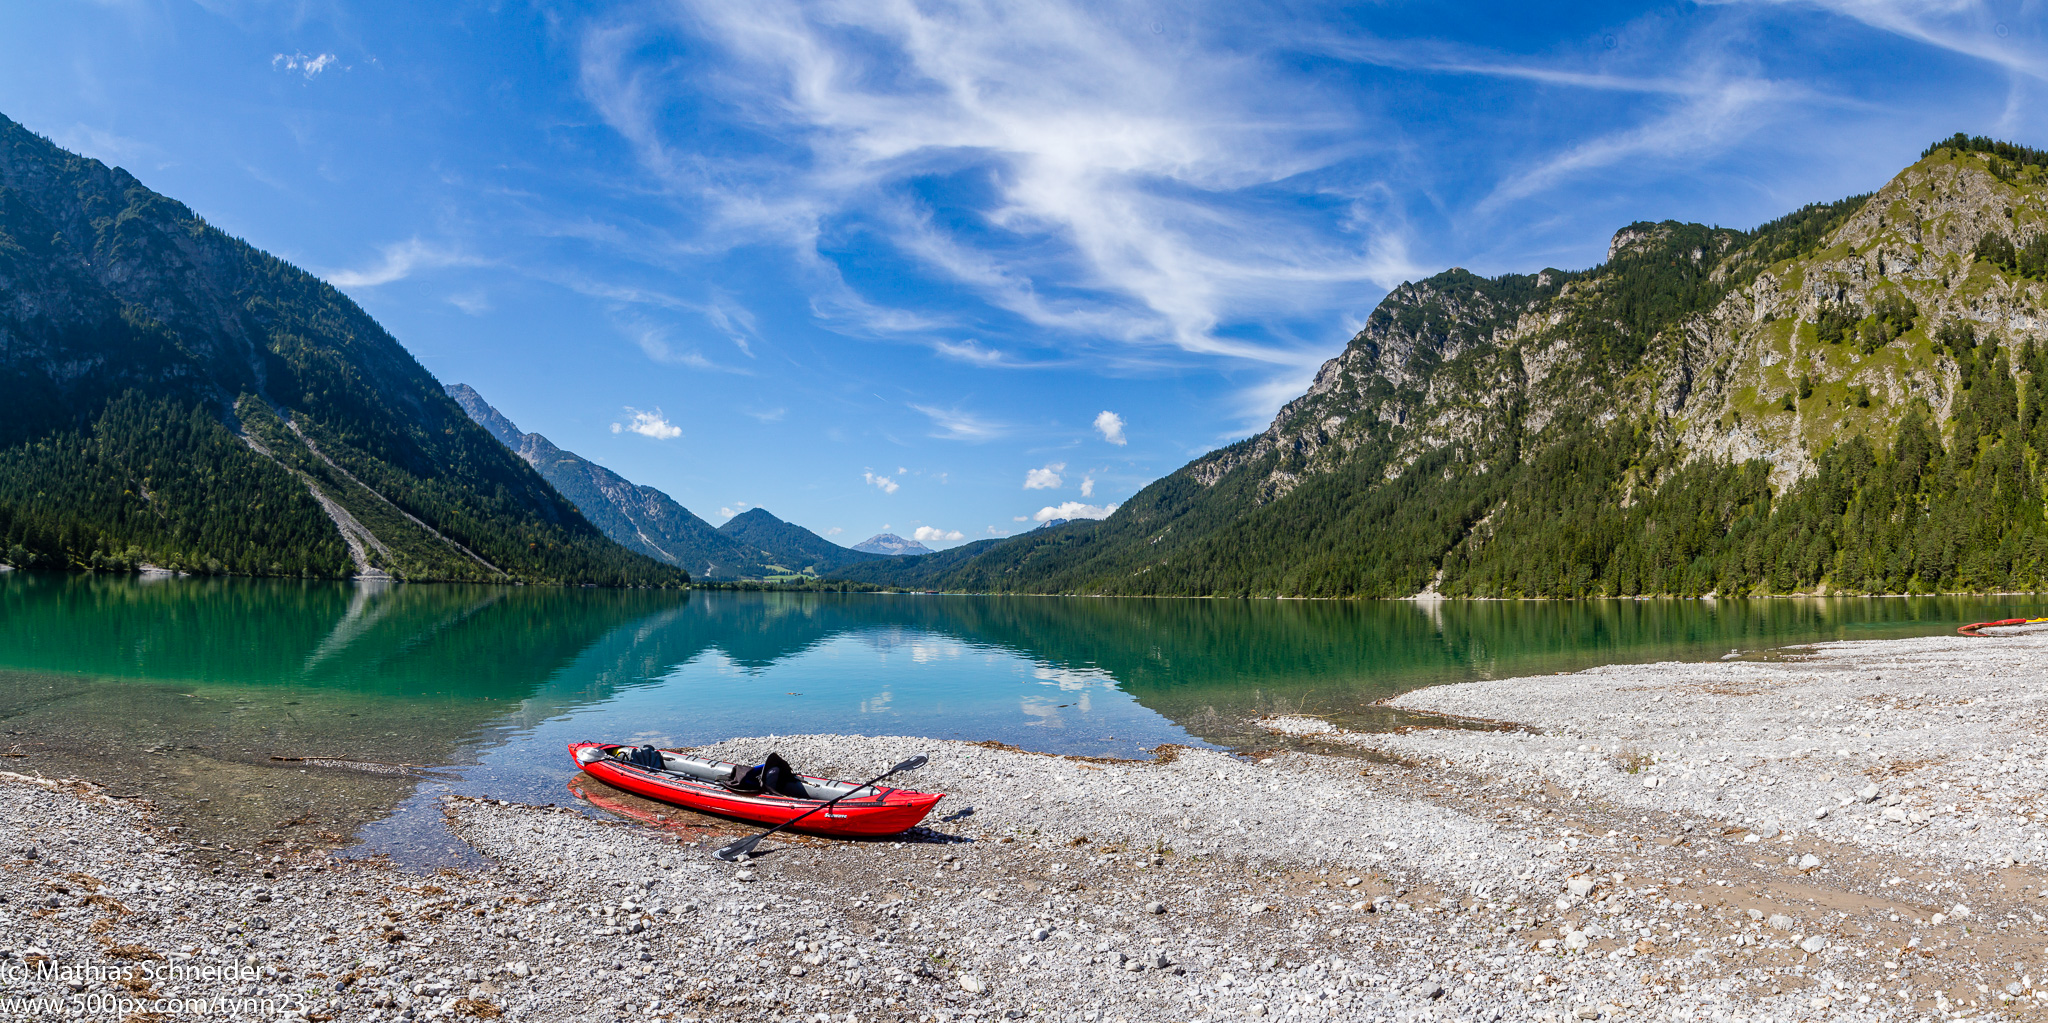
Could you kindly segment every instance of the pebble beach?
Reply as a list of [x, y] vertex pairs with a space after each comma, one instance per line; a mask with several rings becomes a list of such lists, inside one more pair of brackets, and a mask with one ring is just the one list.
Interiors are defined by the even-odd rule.
[[485, 865], [424, 875], [336, 855], [330, 844], [286, 840], [203, 847], [153, 807], [89, 780], [40, 778], [26, 761], [0, 777], [0, 1019], [609, 1020], [1057, 1020], [1078, 1023], [1285, 1018], [1355, 1020], [1910, 1020], [2035, 1017], [2048, 988], [2048, 849], [2047, 632], [2011, 628], [1965, 637], [1829, 644], [1719, 663], [1630, 665], [1417, 690], [1389, 702], [1395, 709], [1466, 726], [1349, 733], [1315, 718], [1269, 718], [1272, 748], [1237, 753], [1163, 746], [1145, 760], [1058, 757], [1001, 746], [900, 737], [778, 736], [732, 739], [699, 752], [735, 761], [777, 751], [807, 773], [866, 778], [914, 751], [932, 758], [906, 785], [949, 794], [923, 828], [893, 840], [850, 842], [778, 836], [742, 865], [708, 856], [747, 829], [582, 784], [603, 813], [449, 797], [447, 826]]

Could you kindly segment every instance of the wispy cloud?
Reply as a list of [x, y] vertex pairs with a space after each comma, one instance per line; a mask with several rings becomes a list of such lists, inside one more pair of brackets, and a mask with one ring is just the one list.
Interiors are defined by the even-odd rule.
[[1820, 9], [1914, 41], [1985, 61], [2009, 72], [2048, 81], [2048, 52], [2043, 49], [2038, 11], [2031, 7], [2009, 6], [2004, 14], [1992, 5], [1974, 0], [1719, 0], [1725, 2]]
[[1762, 79], [1739, 78], [1716, 81], [1712, 88], [1686, 93], [1680, 101], [1648, 120], [1571, 147], [1503, 180], [1474, 210], [1483, 214], [1495, 212], [1505, 205], [1535, 195], [1593, 170], [1645, 158], [1668, 160], [1722, 151], [1734, 139], [1750, 135], [1786, 111], [1807, 106], [1817, 98], [1801, 86]]
[[669, 440], [682, 436], [683, 430], [669, 422], [660, 410], [642, 411], [629, 407], [625, 410], [629, 413], [627, 421], [611, 423], [611, 433], [631, 432], [658, 440]]
[[430, 243], [416, 237], [381, 247], [379, 258], [373, 265], [359, 269], [331, 271], [325, 278], [330, 284], [341, 288], [378, 286], [404, 279], [419, 271], [456, 266], [482, 266], [485, 261], [454, 248]]
[[[1120, 5], [974, 3], [945, 5], [765, 2], [741, 6], [682, 0], [683, 15], [666, 24], [617, 19], [585, 31], [580, 52], [583, 92], [663, 186], [702, 204], [707, 233], [752, 241], [779, 236], [818, 277], [820, 315], [850, 314], [862, 330], [892, 329], [877, 307], [848, 287], [819, 245], [827, 224], [859, 223], [902, 254], [996, 307], [1078, 343], [1179, 350], [1231, 359], [1293, 364], [1302, 358], [1291, 346], [1221, 332], [1219, 325], [1271, 310], [1296, 311], [1313, 295], [1363, 283], [1389, 286], [1412, 272], [1398, 218], [1361, 217], [1332, 233], [1326, 221], [1260, 195], [1270, 190], [1328, 197], [1332, 184], [1299, 182], [1365, 150], [1357, 106], [1275, 81], [1284, 64], [1251, 42], [1235, 50], [1151, 33], [1149, 16]], [[668, 104], [705, 90], [762, 144], [723, 160], [674, 136]], [[992, 190], [971, 224], [936, 217], [915, 183], [943, 175], [970, 176]], [[698, 72], [648, 58], [650, 38], [673, 32], [700, 36], [725, 53]], [[983, 348], [947, 341], [947, 356], [996, 365]], [[1352, 198], [1371, 203], [1372, 187], [1362, 185]]]
[[930, 418], [935, 429], [931, 436], [942, 439], [976, 441], [985, 441], [1001, 436], [1007, 432], [1007, 428], [1000, 424], [958, 409], [946, 409], [911, 403], [910, 408]]
[[275, 69], [302, 74], [308, 80], [312, 80], [329, 68], [338, 64], [338, 57], [332, 53], [322, 53], [315, 55], [309, 55], [301, 52], [290, 54], [276, 53], [271, 60], [271, 66]]
[[900, 483], [888, 476], [878, 475], [869, 470], [863, 473], [863, 479], [868, 484], [876, 487], [884, 493], [892, 494], [900, 490]]

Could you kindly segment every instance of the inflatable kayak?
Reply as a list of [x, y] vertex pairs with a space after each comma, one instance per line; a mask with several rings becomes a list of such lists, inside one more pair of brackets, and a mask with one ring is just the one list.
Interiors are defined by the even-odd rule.
[[[584, 771], [605, 783], [643, 797], [707, 813], [772, 825], [785, 824], [837, 797], [838, 803], [801, 821], [794, 830], [833, 836], [879, 836], [899, 833], [919, 823], [944, 795], [788, 773], [763, 779], [761, 767], [696, 758], [674, 752], [604, 743], [570, 743], [569, 754]], [[770, 764], [781, 763], [771, 755]]]
[[1987, 638], [1977, 630], [1987, 627], [2012, 626], [2044, 623], [2048, 622], [2048, 618], [2014, 618], [2002, 620], [1970, 623], [1961, 627], [1957, 630], [1960, 635], [1982, 638]]

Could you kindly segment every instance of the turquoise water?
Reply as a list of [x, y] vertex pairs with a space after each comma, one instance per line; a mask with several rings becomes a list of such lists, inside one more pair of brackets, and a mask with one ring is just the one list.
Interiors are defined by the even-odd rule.
[[[1247, 720], [1276, 710], [1322, 714], [1360, 728], [1395, 722], [1372, 702], [1418, 686], [1574, 669], [1613, 661], [1700, 660], [1815, 641], [1942, 633], [1967, 620], [2039, 613], [2048, 602], [2032, 597], [1440, 603], [1164, 600], [1082, 598], [772, 594], [174, 579], [4, 573], [0, 584], [0, 752], [23, 753], [0, 765], [87, 774], [159, 800], [203, 833], [243, 842], [310, 813], [330, 834], [363, 835], [371, 847], [399, 851], [440, 842], [419, 824], [424, 799], [449, 790], [534, 802], [571, 802], [566, 742], [587, 738], [683, 745], [772, 733], [846, 732], [997, 741], [1049, 752], [1132, 757], [1162, 743], [1230, 746], [1257, 741]], [[427, 767], [426, 776], [371, 777], [270, 759], [313, 755]]]

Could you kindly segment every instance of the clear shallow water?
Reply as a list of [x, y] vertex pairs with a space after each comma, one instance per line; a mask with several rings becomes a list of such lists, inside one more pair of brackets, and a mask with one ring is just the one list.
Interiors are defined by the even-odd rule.
[[[1361, 728], [1394, 721], [1371, 702], [1421, 685], [1570, 670], [1613, 661], [1702, 660], [1796, 643], [1946, 633], [1963, 621], [2039, 613], [2048, 601], [2030, 597], [1440, 603], [1163, 600], [1074, 598], [767, 594], [136, 578], [0, 573], [0, 752], [25, 753], [0, 767], [80, 773], [159, 800], [200, 834], [240, 844], [327, 832], [424, 862], [447, 850], [429, 801], [448, 790], [533, 802], [570, 802], [565, 743], [586, 737], [685, 746], [746, 734], [847, 732], [998, 741], [1049, 752], [1134, 756], [1161, 743], [1237, 745], [1259, 742], [1246, 721], [1271, 711], [1315, 712]], [[428, 779], [307, 768], [272, 758], [313, 755], [428, 767]]]

